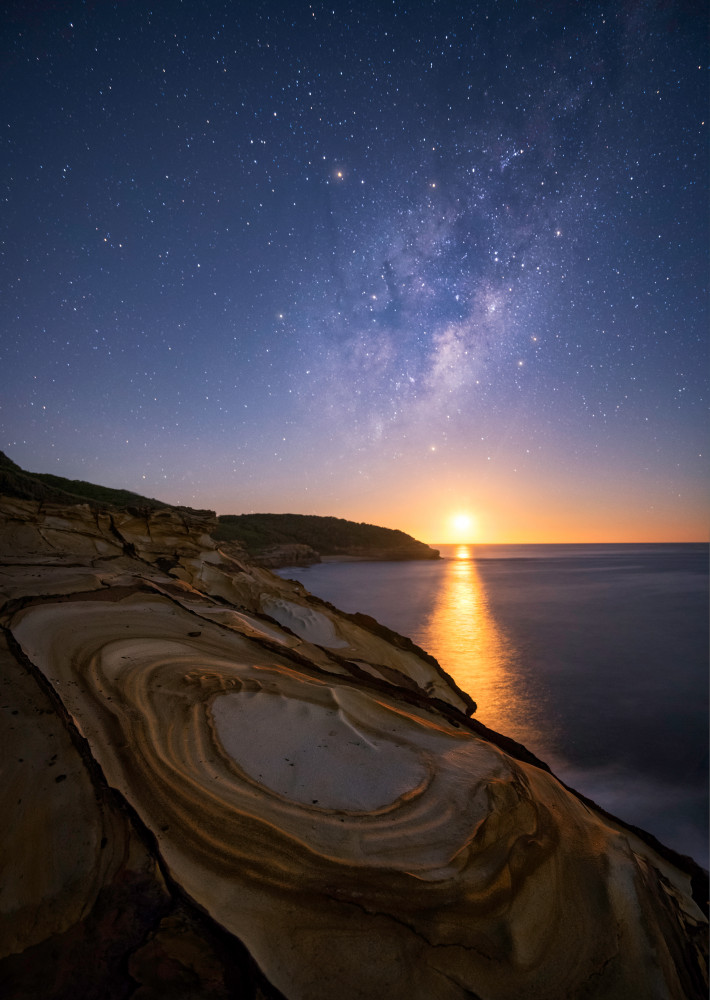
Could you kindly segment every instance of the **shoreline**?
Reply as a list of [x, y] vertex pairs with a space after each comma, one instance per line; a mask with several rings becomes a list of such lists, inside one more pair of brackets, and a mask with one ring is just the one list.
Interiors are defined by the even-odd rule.
[[375, 562], [385, 562], [389, 563], [410, 562], [427, 562], [438, 561], [443, 558], [440, 553], [435, 556], [416, 556], [386, 557], [379, 555], [374, 555], [370, 556], [364, 555], [321, 555], [320, 560], [321, 563]]

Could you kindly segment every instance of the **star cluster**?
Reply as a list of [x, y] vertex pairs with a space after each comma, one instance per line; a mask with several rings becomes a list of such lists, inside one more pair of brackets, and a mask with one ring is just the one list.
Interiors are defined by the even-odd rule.
[[339, 514], [432, 534], [411, 500], [414, 488], [430, 505], [463, 500], [484, 511], [506, 508], [509, 526], [489, 518], [489, 532], [523, 541], [557, 503], [598, 518], [597, 530], [623, 541], [626, 523], [645, 523], [646, 538], [696, 536], [707, 498], [704, 449], [707, 385], [706, 51], [704, 19], [691, 3], [386, 3], [379, 5], [163, 3], [12, 5], [3, 44], [4, 145], [0, 447], [25, 467], [134, 489], [163, 499], [231, 511], [287, 509]]

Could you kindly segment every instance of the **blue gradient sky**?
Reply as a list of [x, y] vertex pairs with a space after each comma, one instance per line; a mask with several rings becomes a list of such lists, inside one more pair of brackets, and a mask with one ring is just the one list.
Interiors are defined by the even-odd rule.
[[285, 511], [331, 514], [401, 528], [430, 541], [455, 540], [451, 515], [472, 514], [471, 536], [483, 541], [702, 540], [708, 524], [707, 60], [705, 11], [694, 3], [624, 3], [230, 4], [159, 2], [11, 3], [2, 42], [3, 165], [0, 447], [25, 468], [93, 481], [220, 512]]

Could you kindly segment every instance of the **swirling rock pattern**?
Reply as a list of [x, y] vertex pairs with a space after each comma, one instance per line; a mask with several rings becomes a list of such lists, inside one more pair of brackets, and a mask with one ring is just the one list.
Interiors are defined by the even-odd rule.
[[[230, 995], [219, 947], [186, 917], [184, 898], [197, 905], [217, 930], [244, 944], [267, 980], [240, 995], [282, 995], [292, 1000], [382, 997], [414, 999], [704, 997], [706, 921], [690, 888], [697, 869], [575, 796], [541, 767], [506, 754], [466, 717], [466, 699], [425, 656], [393, 646], [292, 585], [215, 548], [204, 527], [164, 511], [152, 518], [107, 522], [73, 507], [71, 517], [15, 500], [5, 519], [5, 539], [13, 538], [14, 560], [2, 580], [9, 684], [31, 704], [34, 684], [72, 762], [59, 785], [48, 777], [29, 790], [37, 818], [4, 834], [2, 849], [18, 868], [9, 893], [0, 894], [6, 925], [1, 943], [10, 961], [82, 920], [125, 865], [126, 845], [138, 836], [156, 862], [154, 898], [160, 898], [150, 939], [143, 935], [128, 949], [136, 997], [160, 996], [161, 983], [148, 985], [151, 954], [179, 954], [179, 940], [200, 942], [192, 971], [202, 983], [202, 995]], [[27, 726], [23, 735], [5, 735], [5, 750], [36, 765], [50, 748]], [[70, 808], [84, 839], [71, 841], [52, 823]], [[98, 808], [91, 792], [97, 786], [128, 810], [117, 823], [114, 806]], [[81, 558], [70, 558], [75, 523], [82, 523]], [[20, 875], [34, 865], [40, 876], [22, 889]], [[53, 518], [50, 553], [46, 549], [44, 515]], [[183, 900], [179, 915], [167, 904], [171, 891]], [[15, 773], [9, 802], [23, 779]], [[161, 556], [159, 537], [170, 540]]]

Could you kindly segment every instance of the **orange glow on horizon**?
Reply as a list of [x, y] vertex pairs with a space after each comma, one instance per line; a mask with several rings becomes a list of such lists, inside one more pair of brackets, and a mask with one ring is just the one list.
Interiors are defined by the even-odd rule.
[[621, 496], [612, 499], [583, 495], [550, 498], [542, 488], [520, 492], [504, 491], [500, 499], [490, 490], [480, 490], [475, 497], [475, 517], [462, 508], [455, 514], [440, 514], [448, 499], [439, 495], [438, 483], [435, 495], [429, 495], [429, 505], [420, 492], [413, 504], [410, 496], [380, 513], [389, 519], [379, 523], [398, 528], [431, 545], [471, 543], [482, 544], [607, 544], [708, 543], [707, 506], [697, 503], [681, 514], [670, 504], [641, 509], [629, 498]]
[[[320, 496], [303, 486], [278, 499], [269, 488], [250, 500], [250, 511], [310, 514], [335, 517], [397, 529], [430, 544], [523, 544], [708, 543], [708, 488], [703, 484], [680, 500], [666, 489], [642, 490], [638, 483], [599, 474], [593, 481], [574, 476], [565, 480], [556, 478], [555, 469], [541, 469], [526, 477], [506, 475], [486, 478], [461, 469], [423, 476], [421, 467], [406, 467], [360, 478], [345, 477], [328, 496]], [[224, 514], [241, 513], [232, 494], [209, 498], [209, 505]]]

